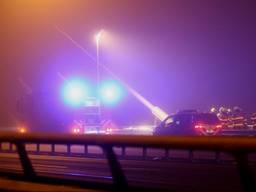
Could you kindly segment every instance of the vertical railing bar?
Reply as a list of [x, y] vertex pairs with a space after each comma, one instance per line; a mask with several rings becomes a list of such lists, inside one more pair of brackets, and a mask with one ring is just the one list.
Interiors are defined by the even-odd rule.
[[71, 145], [69, 144], [67, 144], [67, 152], [69, 156], [71, 153]]
[[[106, 151], [102, 148], [102, 156], [105, 156], [106, 155]], [[113, 150], [113, 149], [112, 148], [112, 150]]]
[[84, 145], [84, 153], [86, 157], [88, 154], [88, 145]]
[[54, 153], [55, 151], [55, 144], [51, 144], [51, 153]]
[[169, 148], [165, 148], [165, 159], [169, 159]]
[[24, 144], [19, 142], [17, 142], [15, 143], [17, 150], [20, 160], [23, 170], [25, 177], [32, 179], [33, 178], [36, 176], [34, 169], [30, 160]]
[[216, 162], [220, 162], [221, 151], [220, 153], [220, 151], [216, 151], [215, 154], [215, 160]]
[[112, 175], [113, 182], [116, 189], [119, 190], [123, 189], [127, 189], [128, 185], [125, 175], [123, 171], [120, 163], [117, 158], [116, 154], [115, 154], [112, 146], [108, 146], [102, 146], [102, 149], [105, 151], [108, 162]]
[[237, 163], [237, 167], [241, 182], [243, 186], [245, 192], [255, 192], [256, 190], [256, 185], [253, 178], [253, 174], [252, 171], [249, 166], [248, 159], [248, 154], [244, 152], [235, 152], [237, 153], [233, 153], [233, 155], [235, 158]]
[[36, 152], [39, 153], [40, 151], [40, 143], [36, 143]]
[[121, 148], [121, 155], [124, 159], [125, 157], [126, 149], [123, 145]]
[[143, 147], [143, 158], [145, 159], [147, 156], [147, 147]]
[[194, 157], [193, 152], [193, 150], [190, 149], [189, 152], [189, 160], [192, 161], [193, 159], [193, 155]]
[[9, 151], [11, 151], [12, 153], [13, 149], [13, 144], [11, 143], [9, 143]]

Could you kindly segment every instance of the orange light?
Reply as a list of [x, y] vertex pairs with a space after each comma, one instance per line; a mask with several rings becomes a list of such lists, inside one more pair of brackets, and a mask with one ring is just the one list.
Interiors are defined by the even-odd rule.
[[27, 131], [25, 127], [20, 127], [19, 130], [20, 133], [25, 133]]

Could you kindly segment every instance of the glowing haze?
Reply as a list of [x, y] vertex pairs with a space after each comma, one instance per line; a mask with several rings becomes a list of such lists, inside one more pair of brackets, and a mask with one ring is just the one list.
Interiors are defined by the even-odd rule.
[[[170, 113], [180, 109], [198, 108], [202, 110], [207, 110], [214, 106], [224, 105], [229, 106], [237, 105], [249, 112], [255, 111], [256, 107], [255, 74], [256, 52], [255, 1], [231, 1], [214, 0], [210, 1], [200, 0], [191, 1], [167, 0], [142, 0], [130, 1], [110, 0], [106, 1], [96, 0], [56, 0], [34, 1], [30, 0], [18, 1], [2, 0], [0, 4], [1, 13], [0, 22], [1, 26], [0, 47], [0, 76], [1, 98], [0, 125], [15, 119], [16, 99], [28, 92], [48, 92], [57, 98], [58, 93], [56, 88], [62, 85], [63, 79], [58, 76], [59, 71], [66, 77], [84, 76], [95, 84], [96, 71], [95, 62], [57, 32], [53, 26], [58, 25], [74, 38], [94, 57], [96, 56], [95, 34], [104, 28], [99, 48], [100, 61], [117, 74], [134, 89], [149, 101]], [[152, 118], [152, 113], [132, 97], [126, 97], [115, 110], [111, 110], [111, 116], [121, 123], [132, 122], [149, 122]], [[100, 74], [102, 79], [110, 77], [103, 69]]]

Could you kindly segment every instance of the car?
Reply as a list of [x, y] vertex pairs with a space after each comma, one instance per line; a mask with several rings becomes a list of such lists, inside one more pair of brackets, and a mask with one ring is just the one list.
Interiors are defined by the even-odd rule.
[[206, 136], [212, 135], [216, 135], [220, 133], [222, 128], [222, 127], [221, 123], [216, 114], [210, 113], [203, 113], [195, 111], [183, 111], [169, 116], [157, 126], [154, 130], [153, 135], [208, 135]]

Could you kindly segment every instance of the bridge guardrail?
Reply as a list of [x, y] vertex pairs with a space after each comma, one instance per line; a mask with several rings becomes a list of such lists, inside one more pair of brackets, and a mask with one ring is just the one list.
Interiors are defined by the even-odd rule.
[[224, 131], [223, 129], [221, 134], [225, 136], [256, 136], [256, 130], [254, 129], [225, 129]]
[[[89, 145], [95, 145], [102, 148], [106, 156], [112, 175], [114, 187], [115, 190], [122, 190], [131, 189], [128, 183], [119, 161], [113, 149], [115, 147], [141, 147], [145, 149], [148, 148], [176, 149], [195, 150], [210, 150], [230, 153], [235, 158], [238, 172], [245, 191], [256, 191], [255, 185], [252, 172], [248, 164], [248, 154], [256, 151], [256, 138], [250, 137], [175, 137], [166, 137], [160, 136], [156, 137], [150, 136], [129, 136], [113, 135], [109, 136], [103, 135], [55, 135], [33, 134], [15, 134], [2, 132], [0, 135], [0, 142], [9, 142], [16, 145], [18, 155], [19, 155], [25, 178], [30, 180], [34, 180], [39, 177], [36, 173], [30, 160], [25, 145], [30, 143], [39, 144], [63, 144], [68, 145], [72, 144]], [[47, 178], [48, 182], [53, 182], [54, 179]]]

